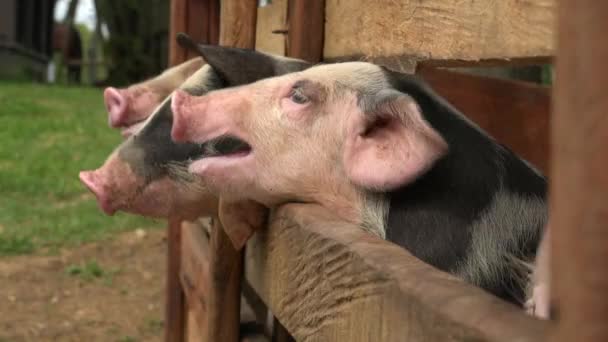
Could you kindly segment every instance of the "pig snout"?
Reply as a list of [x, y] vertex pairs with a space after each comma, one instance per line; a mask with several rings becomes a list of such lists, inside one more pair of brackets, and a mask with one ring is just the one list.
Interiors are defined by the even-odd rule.
[[108, 215], [113, 215], [116, 211], [129, 209], [145, 185], [144, 179], [135, 175], [127, 163], [114, 154], [106, 161], [102, 167], [94, 171], [84, 171], [80, 172], [79, 177], [82, 182], [96, 197], [100, 208]]
[[109, 115], [108, 120], [110, 126], [114, 128], [120, 127], [124, 125], [125, 117], [127, 112], [128, 104], [128, 99], [122, 94], [120, 90], [112, 87], [107, 87], [104, 92], [104, 99], [107, 111]]
[[96, 171], [82, 171], [78, 174], [81, 181], [95, 196], [101, 209], [108, 215], [112, 215], [116, 212], [116, 208], [112, 205], [109, 194], [107, 190], [107, 185], [103, 181]]
[[189, 121], [194, 117], [194, 109], [192, 105], [193, 97], [181, 90], [177, 90], [172, 94], [171, 107], [173, 115], [173, 124], [171, 134], [173, 140], [177, 142], [185, 142], [189, 140], [191, 132], [189, 128], [190, 126]]
[[243, 140], [245, 134], [235, 120], [235, 114], [245, 112], [248, 110], [246, 101], [242, 101], [241, 96], [231, 96], [232, 92], [225, 91], [221, 94], [208, 95], [204, 96], [192, 96], [183, 91], [178, 90], [173, 93], [171, 106], [173, 114], [173, 125], [171, 133], [172, 139], [177, 142], [187, 142], [202, 143], [222, 136], [226, 136], [230, 135]]

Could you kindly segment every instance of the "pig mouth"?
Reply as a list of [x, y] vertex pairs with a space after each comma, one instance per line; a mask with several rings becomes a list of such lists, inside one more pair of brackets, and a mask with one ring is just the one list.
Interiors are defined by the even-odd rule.
[[143, 126], [147, 118], [143, 118], [143, 119], [131, 122], [125, 125], [120, 128], [122, 137], [127, 138], [139, 131]]
[[223, 135], [207, 141], [201, 144], [201, 158], [226, 157], [244, 157], [248, 155], [252, 152], [251, 146], [243, 140], [233, 135]]

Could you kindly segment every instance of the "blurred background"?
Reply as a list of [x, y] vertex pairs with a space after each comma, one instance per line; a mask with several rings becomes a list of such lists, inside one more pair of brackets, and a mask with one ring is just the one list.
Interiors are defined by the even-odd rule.
[[118, 131], [109, 129], [102, 96], [105, 85], [125, 86], [160, 73], [167, 66], [168, 50], [169, 0], [0, 0], [0, 341], [162, 341], [164, 295], [165, 249], [164, 223], [120, 213], [109, 218], [100, 211], [94, 198], [77, 179], [80, 170], [97, 168], [122, 140]]

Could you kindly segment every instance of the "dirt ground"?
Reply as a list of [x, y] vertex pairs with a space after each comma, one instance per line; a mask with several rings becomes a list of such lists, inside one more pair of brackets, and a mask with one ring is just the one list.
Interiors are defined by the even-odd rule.
[[57, 256], [32, 255], [0, 258], [0, 342], [17, 341], [117, 341], [124, 342], [147, 341], [161, 341], [163, 334], [164, 295], [166, 262], [166, 235], [163, 229], [145, 231], [141, 230], [118, 235], [111, 239], [61, 251]]

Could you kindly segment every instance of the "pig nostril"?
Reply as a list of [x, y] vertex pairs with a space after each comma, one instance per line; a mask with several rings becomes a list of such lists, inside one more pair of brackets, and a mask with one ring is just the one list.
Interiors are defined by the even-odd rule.
[[94, 194], [101, 209], [108, 215], [113, 215], [116, 211], [112, 204], [112, 203], [103, 190], [101, 185], [95, 176], [93, 172], [89, 171], [83, 171], [79, 173], [79, 177], [82, 183]]

